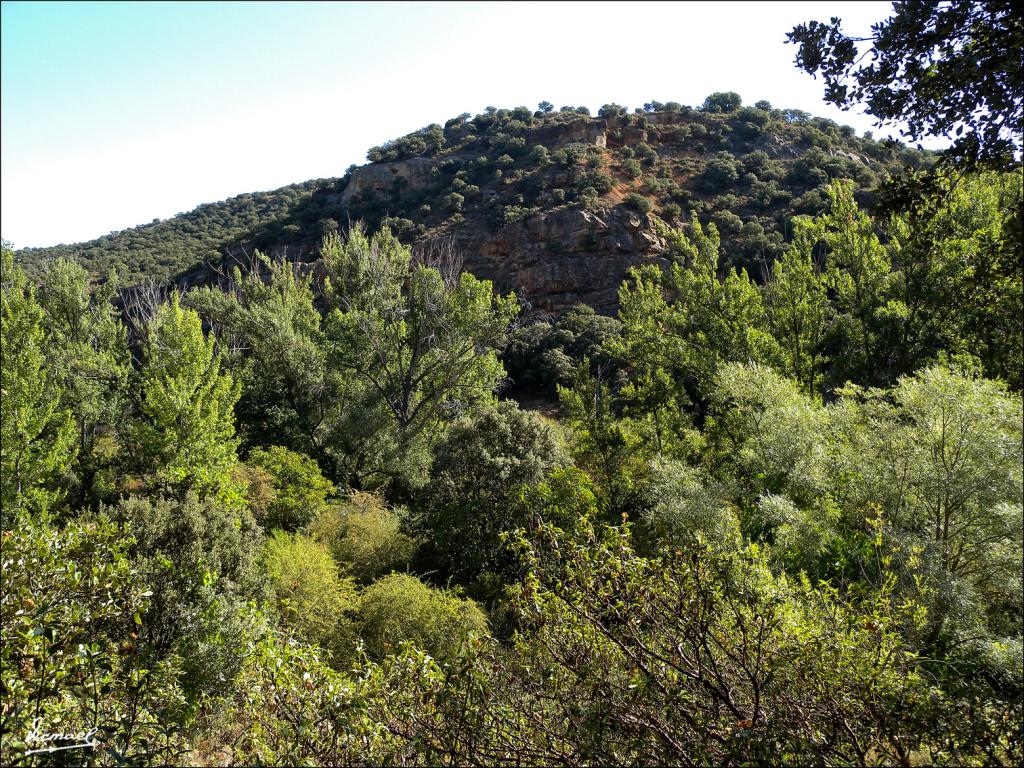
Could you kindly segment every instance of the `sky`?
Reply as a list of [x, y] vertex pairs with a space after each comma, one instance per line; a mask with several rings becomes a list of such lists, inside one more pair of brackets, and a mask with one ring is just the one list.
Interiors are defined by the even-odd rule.
[[349, 165], [364, 163], [367, 149], [427, 125], [492, 106], [587, 105], [593, 112], [610, 101], [632, 109], [654, 99], [697, 106], [714, 91], [737, 91], [748, 105], [765, 98], [777, 107], [801, 109], [882, 137], [896, 132], [877, 128], [869, 115], [841, 111], [822, 102], [823, 83], [795, 69], [796, 46], [785, 43], [785, 33], [802, 21], [840, 16], [848, 33], [864, 33], [892, 11], [888, 2], [427, 3], [235, 2], [24, 2], [4, 0], [0, 28], [0, 235], [18, 248], [80, 242], [247, 192], [270, 190], [309, 179], [343, 175]]

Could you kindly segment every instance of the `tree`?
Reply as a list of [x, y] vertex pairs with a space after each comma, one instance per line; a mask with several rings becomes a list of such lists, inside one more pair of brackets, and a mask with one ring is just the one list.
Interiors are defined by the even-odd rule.
[[649, 470], [646, 462], [650, 457], [650, 448], [628, 421], [617, 418], [613, 393], [601, 370], [591, 375], [589, 363], [577, 369], [572, 387], [558, 387], [558, 396], [571, 431], [571, 441], [574, 458], [592, 477], [597, 488], [600, 510], [608, 518], [614, 519], [634, 507]]
[[441, 255], [432, 265], [414, 262], [412, 253], [385, 228], [370, 238], [356, 226], [344, 241], [336, 237], [325, 240], [321, 253], [331, 282], [330, 300], [334, 308], [327, 319], [332, 365], [348, 373], [367, 387], [373, 405], [387, 414], [390, 432], [394, 436], [396, 457], [386, 464], [378, 461], [374, 469], [385, 479], [420, 482], [432, 433], [457, 410], [488, 399], [504, 373], [496, 354], [519, 307], [514, 296], [494, 296], [490, 281], [481, 281], [462, 271], [451, 253]]
[[822, 349], [830, 313], [825, 279], [813, 262], [813, 251], [816, 244], [816, 233], [808, 220], [798, 217], [794, 222], [794, 237], [790, 248], [772, 264], [770, 276], [764, 288], [766, 301], [768, 325], [781, 348], [786, 373], [801, 383], [808, 395], [817, 392], [825, 360]]
[[619, 292], [621, 321], [623, 325], [621, 354], [624, 361], [648, 371], [649, 379], [655, 369], [664, 369], [673, 381], [690, 380], [703, 394], [708, 394], [718, 365], [725, 361], [752, 361], [773, 362], [778, 356], [778, 345], [768, 331], [763, 296], [746, 272], [737, 268], [719, 279], [720, 239], [717, 228], [711, 223], [705, 231], [695, 214], [689, 232], [659, 224], [658, 231], [668, 241], [667, 255], [671, 262], [667, 268], [645, 267], [631, 272], [632, 281], [623, 284]]
[[547, 101], [541, 101], [538, 105], [538, 111], [539, 111], [545, 114], [551, 113], [553, 111], [554, 107], [552, 103]]
[[[1021, 643], [1022, 527], [1022, 405], [1020, 397], [1007, 394], [1003, 385], [935, 365], [903, 379], [892, 391], [849, 388], [833, 410], [832, 425], [839, 442], [833, 475], [840, 479], [834, 490], [854, 529], [864, 528], [863, 517], [873, 504], [895, 569], [904, 571], [905, 588], [929, 605], [927, 650], [934, 650], [936, 645], [965, 643], [982, 655], [992, 655], [991, 643]], [[878, 565], [862, 564], [879, 579]]]
[[840, 315], [837, 331], [842, 337], [843, 348], [841, 353], [833, 355], [836, 365], [833, 371], [833, 379], [837, 384], [850, 379], [875, 383], [891, 381], [894, 348], [886, 342], [893, 336], [893, 327], [900, 322], [904, 314], [903, 309], [891, 292], [895, 278], [890, 259], [876, 232], [874, 223], [868, 215], [859, 209], [853, 195], [853, 182], [837, 181], [828, 186], [829, 210], [815, 221], [819, 236], [828, 248], [826, 278], [829, 289], [834, 292], [836, 310]]
[[703, 103], [702, 110], [706, 112], [723, 112], [727, 113], [737, 111], [742, 105], [742, 99], [736, 92], [716, 92], [709, 95]]
[[61, 406], [65, 392], [59, 371], [54, 370], [44, 329], [44, 311], [37, 300], [35, 289], [13, 263], [13, 254], [5, 247], [2, 256], [2, 296], [0, 306], [0, 451], [0, 520], [5, 531], [24, 513], [44, 513], [64, 496], [57, 482], [75, 456], [75, 434], [72, 413]]
[[122, 428], [128, 404], [127, 383], [132, 371], [126, 331], [112, 303], [118, 285], [113, 275], [102, 285], [91, 287], [87, 271], [75, 262], [60, 258], [48, 266], [43, 275], [39, 295], [55, 375], [59, 375], [63, 389], [61, 405], [74, 415], [77, 441], [77, 460], [73, 466], [77, 488], [76, 500], [87, 502], [110, 496], [113, 489], [113, 458], [119, 447], [110, 432]]
[[552, 428], [534, 413], [522, 410], [512, 401], [503, 401], [496, 406], [456, 421], [436, 449], [429, 484], [425, 490], [425, 508], [421, 524], [430, 544], [432, 562], [467, 585], [484, 574], [508, 577], [509, 559], [500, 541], [501, 534], [526, 524], [523, 510], [516, 504], [521, 488], [539, 483], [550, 470], [566, 463], [566, 458]]
[[[895, 2], [892, 16], [873, 25], [871, 37], [854, 39], [841, 32], [841, 20], [833, 17], [828, 24], [814, 21], [796, 26], [788, 35], [789, 42], [799, 44], [796, 65], [812, 75], [821, 74], [825, 83], [825, 100], [846, 109], [861, 102], [880, 124], [895, 121], [906, 122], [901, 134], [917, 142], [925, 136], [955, 137], [951, 155], [958, 162], [1003, 164], [1020, 154], [1024, 124], [1024, 65], [1019, 52], [1024, 48], [1024, 24], [1016, 4], [1007, 0], [952, 0], [940, 3]], [[859, 42], [870, 42], [871, 62], [862, 65]]]
[[215, 339], [203, 333], [201, 320], [196, 312], [182, 307], [176, 294], [169, 303], [161, 306], [147, 329], [140, 380], [141, 400], [134, 430], [135, 448], [142, 467], [155, 486], [179, 492], [191, 489], [201, 494], [227, 498], [233, 493], [231, 471], [237, 461], [233, 409], [241, 390], [230, 374], [221, 371], [222, 358], [215, 348]]
[[236, 268], [225, 292], [215, 288], [196, 289], [185, 296], [186, 303], [197, 309], [223, 338], [227, 364], [244, 385], [237, 407], [242, 442], [249, 446], [276, 444], [314, 457], [324, 473], [337, 482], [358, 485], [380, 457], [387, 461], [389, 442], [384, 434], [388, 416], [374, 400], [368, 385], [347, 372], [328, 364], [329, 345], [321, 314], [315, 305], [311, 275], [302, 275], [295, 265], [284, 260], [272, 261], [258, 253], [251, 269], [244, 274]]
[[259, 603], [265, 598], [265, 575], [258, 561], [264, 534], [246, 508], [229, 507], [211, 498], [202, 499], [193, 491], [180, 498], [132, 496], [103, 511], [133, 531], [134, 541], [131, 550], [133, 566], [150, 587], [151, 597], [146, 611], [143, 635], [161, 659], [180, 655], [184, 690], [193, 704], [206, 694], [222, 694], [229, 688], [245, 654], [249, 621], [240, 610], [250, 602]]

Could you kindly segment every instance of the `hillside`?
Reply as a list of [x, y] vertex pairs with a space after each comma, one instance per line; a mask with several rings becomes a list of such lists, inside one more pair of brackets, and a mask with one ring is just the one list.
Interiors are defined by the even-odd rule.
[[114, 267], [128, 284], [143, 278], [196, 283], [228, 255], [256, 248], [305, 260], [312, 259], [324, 232], [362, 220], [373, 230], [386, 222], [406, 243], [452, 237], [471, 272], [493, 280], [501, 290], [517, 290], [537, 308], [555, 310], [583, 301], [604, 310], [614, 307], [616, 288], [630, 266], [657, 258], [664, 245], [653, 229], [652, 213], [670, 221], [688, 217], [690, 210], [719, 227], [729, 262], [759, 272], [758, 263], [780, 254], [793, 215], [818, 213], [823, 208], [823, 186], [838, 176], [855, 179], [862, 202], [870, 202], [870, 191], [893, 169], [930, 163], [930, 154], [857, 135], [848, 127], [795, 110], [775, 109], [765, 102], [743, 108], [735, 94], [713, 94], [700, 109], [653, 101], [632, 114], [617, 105], [605, 105], [594, 118], [583, 107], [544, 111], [489, 108], [473, 118], [467, 113], [368, 150], [368, 165], [350, 168], [343, 178], [317, 180], [204, 205], [187, 214], [105, 236], [87, 243], [21, 250], [16, 257], [35, 275], [50, 257], [71, 255], [101, 279]]

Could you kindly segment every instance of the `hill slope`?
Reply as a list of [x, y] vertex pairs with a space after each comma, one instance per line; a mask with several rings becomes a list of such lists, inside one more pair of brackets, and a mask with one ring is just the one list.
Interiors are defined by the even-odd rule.
[[677, 221], [692, 211], [719, 227], [730, 263], [758, 270], [757, 263], [781, 253], [792, 215], [817, 213], [824, 203], [822, 187], [833, 177], [855, 178], [864, 199], [883, 177], [900, 166], [928, 164], [931, 155], [897, 145], [856, 137], [852, 129], [793, 110], [778, 110], [763, 102], [748, 108], [710, 97], [703, 110], [653, 102], [634, 114], [609, 104], [595, 117], [568, 106], [548, 113], [490, 108], [476, 117], [465, 114], [369, 150], [369, 165], [351, 168], [341, 179], [321, 179], [205, 205], [169, 220], [111, 234], [84, 244], [21, 250], [17, 257], [34, 273], [55, 255], [75, 256], [99, 278], [116, 267], [128, 283], [144, 278], [196, 283], [229, 255], [256, 248], [305, 260], [313, 259], [323, 233], [362, 220], [373, 229], [386, 222], [406, 241], [453, 239], [471, 271], [494, 280], [501, 290], [517, 289], [538, 308], [557, 310], [582, 300], [604, 310], [614, 305], [617, 286], [630, 266], [657, 258], [662, 248], [650, 214]]

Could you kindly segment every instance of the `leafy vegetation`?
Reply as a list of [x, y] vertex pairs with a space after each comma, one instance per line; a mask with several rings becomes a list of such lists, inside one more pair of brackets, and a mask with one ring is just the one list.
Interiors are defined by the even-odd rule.
[[[2, 260], [0, 627], [0, 747], [11, 764], [456, 765], [782, 764], [1017, 765], [1024, 761], [1024, 330], [1019, 250], [1020, 171], [937, 168], [934, 195], [910, 209], [870, 207], [861, 166], [819, 167], [809, 149], [784, 165], [753, 141], [830, 141], [827, 124], [716, 92], [697, 110], [652, 101], [634, 115], [615, 103], [600, 108], [609, 146], [569, 142], [550, 153], [529, 131], [591, 123], [578, 108], [486, 109], [370, 150], [376, 162], [420, 159], [440, 166], [429, 202], [399, 188], [391, 200], [430, 209], [411, 227], [358, 201], [369, 225], [322, 229], [317, 269], [260, 254], [208, 286], [120, 300], [114, 281], [90, 281], [90, 266], [59, 258], [29, 274], [5, 247]], [[547, 205], [602, 206], [616, 199], [645, 214], [666, 245], [664, 262], [635, 269], [620, 287], [616, 318], [580, 305], [549, 321], [522, 317], [518, 301], [465, 271], [445, 249], [414, 251], [402, 237], [490, 205], [497, 226]], [[771, 239], [772, 256], [752, 275], [742, 238], [764, 236], [738, 216], [740, 191], [771, 183], [800, 190]], [[676, 141], [692, 185], [677, 194], [663, 165]], [[893, 151], [837, 133], [867, 154]], [[495, 204], [477, 197], [501, 188]]]

